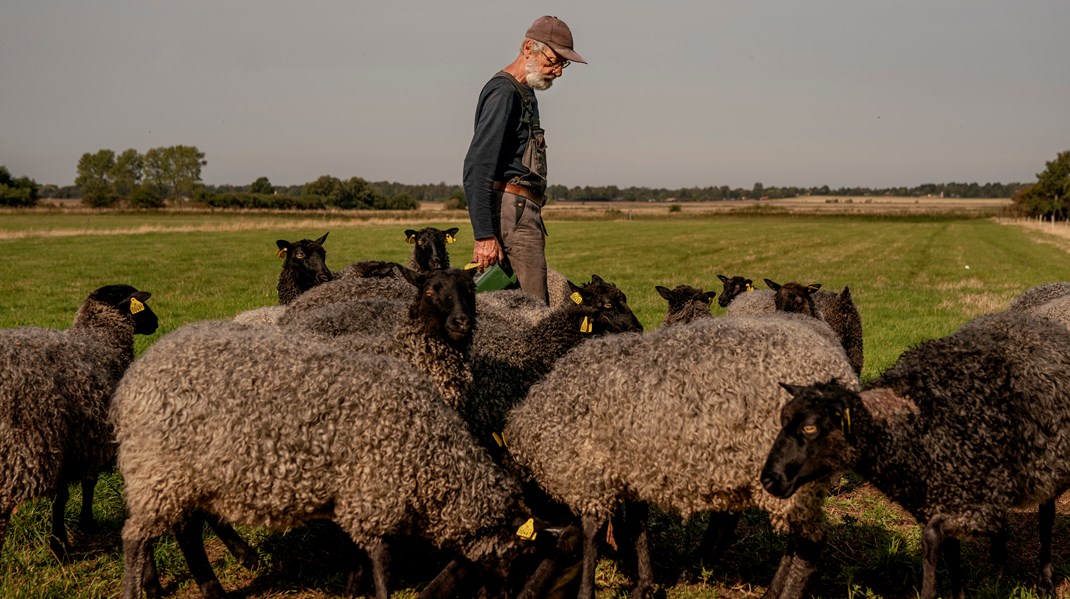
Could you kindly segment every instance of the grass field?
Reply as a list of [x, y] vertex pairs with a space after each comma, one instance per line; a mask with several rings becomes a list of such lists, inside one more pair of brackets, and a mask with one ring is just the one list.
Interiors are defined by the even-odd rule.
[[[716, 274], [820, 284], [832, 291], [849, 285], [861, 313], [865, 334], [865, 380], [874, 377], [912, 344], [949, 333], [974, 316], [1003, 309], [1020, 291], [1039, 283], [1070, 279], [1070, 240], [981, 218], [930, 215], [670, 213], [663, 208], [656, 214], [604, 212], [555, 220], [548, 211], [548, 262], [577, 283], [597, 274], [620, 285], [647, 330], [658, 327], [666, 306], [653, 286], [685, 284], [721, 291]], [[150, 303], [161, 319], [160, 332], [137, 343], [139, 352], [164, 334], [190, 321], [230, 317], [245, 309], [274, 303], [280, 261], [273, 256], [275, 239], [315, 238], [328, 231], [328, 264], [335, 270], [353, 261], [373, 258], [406, 261], [409, 250], [402, 233], [405, 228], [459, 226], [462, 232], [450, 251], [456, 266], [468, 260], [472, 246], [465, 213], [423, 212], [364, 220], [369, 216], [199, 213], [78, 213], [38, 211], [0, 214], [0, 327], [24, 326], [67, 327], [79, 303], [90, 291], [104, 284], [127, 283], [154, 293]], [[810, 591], [817, 597], [911, 597], [920, 576], [916, 525], [879, 494], [847, 477], [827, 504], [830, 522], [829, 545]], [[122, 522], [121, 481], [113, 473], [98, 487], [97, 515], [103, 525], [100, 535], [81, 534], [72, 526], [76, 552], [72, 564], [60, 565], [47, 551], [47, 502], [27, 503], [16, 512], [0, 560], [0, 597], [118, 597], [122, 565], [118, 534]], [[662, 572], [689, 567], [688, 583], [665, 582], [670, 597], [759, 597], [772, 574], [781, 545], [759, 514], [747, 514], [740, 528], [740, 539], [722, 563], [700, 568], [689, 563], [688, 549], [702, 522], [683, 524], [664, 517], [658, 528]], [[241, 570], [213, 541], [211, 547], [224, 587], [244, 589], [247, 597], [332, 597], [340, 588], [338, 565], [320, 551], [323, 532], [314, 529], [281, 534], [247, 531], [268, 557], [268, 570], [258, 577]], [[963, 544], [970, 594], [985, 597], [1026, 596], [1035, 576], [1035, 514], [1015, 515], [1011, 566], [999, 573], [988, 566], [985, 542]], [[165, 543], [160, 553], [163, 578], [177, 597], [197, 597], [177, 550]], [[1063, 594], [1070, 588], [1070, 513], [1061, 505], [1056, 527], [1056, 576]], [[604, 598], [623, 594], [627, 586], [614, 562], [605, 560], [600, 569]], [[67, 516], [77, 514], [73, 500]]]

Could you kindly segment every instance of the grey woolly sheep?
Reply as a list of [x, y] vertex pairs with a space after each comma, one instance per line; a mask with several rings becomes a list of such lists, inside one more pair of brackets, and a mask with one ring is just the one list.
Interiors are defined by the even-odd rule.
[[510, 453], [552, 497], [568, 505], [582, 520], [585, 542], [580, 597], [592, 597], [597, 534], [623, 499], [637, 502], [641, 533], [636, 541], [641, 573], [634, 595], [648, 590], [652, 577], [642, 521], [643, 506], [650, 505], [686, 517], [701, 511], [738, 512], [755, 506], [767, 511], [775, 529], [790, 532], [789, 547], [765, 596], [799, 597], [814, 566], [823, 534], [822, 485], [809, 486], [788, 500], [778, 500], [763, 491], [758, 475], [777, 430], [777, 415], [787, 395], [777, 382], [797, 378], [810, 382], [835, 379], [855, 389], [858, 381], [839, 345], [815, 332], [815, 326], [792, 318], [741, 317], [697, 320], [648, 333], [607, 336], [581, 344], [556, 362], [553, 369], [508, 416], [504, 437]]
[[656, 291], [668, 302], [668, 309], [665, 317], [662, 322], [661, 326], [669, 326], [673, 324], [690, 322], [696, 319], [712, 317], [710, 307], [716, 294], [686, 285], [679, 285], [672, 289], [662, 286], [655, 286]]
[[442, 547], [456, 548], [472, 561], [495, 560], [518, 548], [512, 515], [521, 513], [518, 485], [498, 469], [468, 433], [455, 411], [446, 407], [426, 376], [394, 357], [353, 353], [311, 335], [275, 327], [251, 327], [231, 322], [207, 322], [185, 326], [159, 340], [131, 368], [117, 390], [110, 412], [119, 441], [118, 460], [129, 515], [122, 532], [125, 558], [123, 597], [138, 598], [153, 539], [173, 528], [188, 563], [205, 596], [219, 596], [223, 592], [205, 557], [197, 518], [186, 517], [203, 511], [229, 521], [276, 529], [293, 527], [314, 518], [331, 518], [372, 558], [377, 597], [388, 597], [384, 538], [398, 534], [420, 534]]
[[406, 302], [377, 298], [340, 302], [305, 311], [288, 310], [279, 321], [279, 325], [291, 329], [302, 329], [330, 337], [332, 341], [351, 351], [359, 352], [388, 353], [407, 361], [432, 379], [446, 402], [453, 407], [458, 407], [472, 382], [472, 372], [469, 362], [476, 322], [474, 271], [464, 271], [453, 268], [421, 272], [399, 267], [408, 287], [410, 300]]
[[517, 288], [481, 292], [476, 294], [477, 315], [478, 321], [487, 323], [483, 330], [496, 330], [500, 328], [517, 327], [526, 329], [536, 324], [553, 310], [537, 297], [530, 295]]
[[768, 279], [764, 280], [771, 289], [740, 294], [727, 305], [726, 316], [755, 316], [769, 313], [777, 310], [777, 291], [773, 291], [774, 286], [781, 288], [780, 295], [786, 308], [788, 301], [799, 304], [788, 311], [801, 312], [811, 314], [816, 310], [817, 317], [827, 322], [839, 338], [856, 373], [860, 375], [864, 362], [864, 345], [861, 318], [850, 291], [846, 285], [839, 293], [820, 291], [820, 284], [815, 284], [804, 286], [797, 283], [787, 283], [782, 286]]
[[279, 239], [276, 243], [278, 249], [277, 254], [285, 260], [277, 286], [279, 305], [289, 304], [302, 293], [319, 284], [332, 280], [333, 275], [326, 265], [326, 254], [323, 245], [329, 233], [325, 234], [316, 240], [303, 239], [295, 242]]
[[1023, 292], [1012, 302], [1008, 308], [1011, 311], [1027, 311], [1032, 308], [1048, 302], [1054, 299], [1070, 295], [1070, 282], [1053, 282], [1033, 287]]
[[536, 324], [528, 327], [503, 326], [485, 313], [481, 315], [473, 344], [471, 364], [474, 382], [471, 393], [460, 410], [477, 439], [493, 451], [499, 449], [492, 436], [502, 430], [507, 412], [523, 398], [531, 386], [547, 374], [559, 358], [586, 340], [609, 333], [639, 332], [644, 329], [628, 305], [626, 296], [616, 285], [607, 282], [597, 275], [592, 275], [591, 281], [581, 287], [573, 286], [573, 297], [567, 306], [548, 311]]
[[69, 484], [81, 481], [83, 492], [80, 521], [82, 528], [93, 528], [92, 499], [96, 476], [111, 465], [116, 455], [112, 429], [107, 420], [107, 409], [116, 385], [134, 358], [134, 334], [152, 335], [159, 325], [155, 314], [146, 303], [151, 294], [127, 285], [109, 285], [93, 291], [79, 308], [69, 329], [64, 331], [27, 327], [0, 330], [0, 545], [1, 549], [10, 515], [21, 502], [53, 495], [50, 549], [60, 557], [66, 552], [68, 541], [64, 519]]
[[723, 289], [717, 303], [723, 308], [728, 307], [731, 302], [738, 296], [746, 292], [754, 291], [752, 280], [741, 276], [728, 277], [721, 274], [716, 275], [723, 285]]
[[1056, 498], [1070, 486], [1070, 333], [1046, 319], [1023, 313], [1006, 312], [975, 319], [950, 336], [925, 342], [905, 352], [896, 363], [860, 393], [831, 383], [807, 386], [785, 385], [794, 397], [783, 409], [781, 430], [763, 467], [762, 483], [771, 494], [787, 498], [803, 485], [845, 468], [851, 468], [912, 514], [922, 526], [923, 599], [936, 597], [936, 559], [942, 545], [951, 577], [951, 596], [962, 597], [959, 536], [974, 534], [998, 534], [1010, 509], [1040, 504], [1040, 592], [1052, 595], [1051, 538]]

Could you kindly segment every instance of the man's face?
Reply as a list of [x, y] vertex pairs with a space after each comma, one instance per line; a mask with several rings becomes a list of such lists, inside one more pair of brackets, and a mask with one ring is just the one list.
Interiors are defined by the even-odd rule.
[[556, 78], [562, 75], [564, 69], [570, 62], [558, 56], [551, 48], [547, 47], [540, 51], [532, 51], [529, 45], [529, 53], [526, 63], [526, 81], [531, 88], [542, 91], [550, 88]]

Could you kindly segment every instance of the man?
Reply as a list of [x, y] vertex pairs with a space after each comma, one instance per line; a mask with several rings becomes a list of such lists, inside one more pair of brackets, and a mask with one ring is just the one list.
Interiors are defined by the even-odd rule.
[[571, 62], [587, 63], [573, 48], [573, 37], [567, 25], [555, 16], [543, 16], [536, 20], [528, 30], [515, 60], [492, 78], [481, 91], [476, 109], [474, 135], [464, 162], [463, 183], [473, 229], [474, 246], [473, 259], [482, 270], [498, 262], [515, 273], [522, 290], [548, 303], [545, 252], [545, 228], [541, 216], [546, 186], [546, 146], [539, 120], [538, 105], [534, 90], [547, 90]]

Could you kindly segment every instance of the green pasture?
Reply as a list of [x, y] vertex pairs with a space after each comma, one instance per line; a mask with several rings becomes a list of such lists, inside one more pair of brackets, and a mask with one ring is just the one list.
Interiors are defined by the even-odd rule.
[[[1021, 291], [1044, 282], [1070, 280], [1070, 242], [977, 218], [926, 216], [674, 215], [654, 219], [622, 219], [608, 212], [603, 219], [549, 221], [548, 263], [577, 283], [597, 274], [621, 287], [647, 330], [658, 327], [667, 307], [653, 287], [687, 284], [721, 292], [717, 274], [748, 276], [762, 289], [762, 279], [816, 283], [835, 292], [848, 285], [862, 316], [865, 342], [864, 380], [873, 378], [913, 344], [949, 333], [971, 318], [1002, 309]], [[366, 258], [406, 262], [410, 251], [402, 232], [407, 228], [459, 226], [458, 240], [450, 249], [454, 265], [462, 265], [471, 255], [471, 230], [464, 213], [413, 213], [375, 221], [323, 215], [200, 213], [8, 213], [0, 214], [0, 327], [29, 326], [67, 328], [79, 303], [98, 286], [123, 282], [153, 293], [149, 303], [161, 319], [158, 334], [138, 342], [139, 353], [167, 332], [192, 321], [228, 318], [244, 310], [276, 303], [275, 285], [282, 262], [274, 256], [276, 239], [316, 238], [329, 230], [327, 263], [333, 270]], [[122, 558], [118, 537], [122, 521], [121, 482], [114, 473], [101, 483], [96, 510], [104, 528], [99, 535], [81, 535], [73, 521], [78, 511], [73, 500], [68, 510], [77, 552], [74, 563], [62, 566], [47, 551], [47, 501], [23, 505], [13, 518], [0, 561], [0, 597], [118, 597]], [[831, 499], [830, 549], [810, 590], [820, 597], [911, 596], [919, 579], [916, 528], [907, 527], [882, 498], [857, 489]], [[669, 597], [759, 597], [775, 568], [774, 553], [784, 546], [762, 526], [760, 516], [748, 516], [725, 566], [694, 569], [687, 582], [669, 586]], [[969, 588], [979, 597], [1033, 596], [1018, 587], [1032, 584], [1036, 562], [1023, 561], [1023, 571], [1006, 578], [972, 566], [987, 561], [986, 544], [964, 548]], [[160, 552], [162, 573], [178, 597], [198, 596], [174, 547], [165, 542]], [[273, 582], [247, 596], [331, 597], [342, 582], [333, 579], [285, 590]], [[217, 549], [217, 571], [228, 588], [249, 586], [251, 578]], [[599, 571], [606, 598], [625, 593], [619, 574], [607, 560]], [[1070, 551], [1056, 546], [1056, 581], [1067, 577]], [[696, 532], [670, 523], [661, 539], [680, 539]], [[1067, 537], [1068, 519], [1060, 514], [1055, 537]], [[254, 542], [270, 543], [278, 537], [252, 531]], [[1016, 536], [1035, 542], [1035, 529], [1024, 529]], [[691, 541], [666, 541], [683, 546]]]

